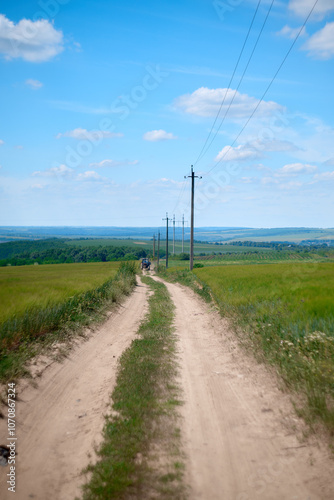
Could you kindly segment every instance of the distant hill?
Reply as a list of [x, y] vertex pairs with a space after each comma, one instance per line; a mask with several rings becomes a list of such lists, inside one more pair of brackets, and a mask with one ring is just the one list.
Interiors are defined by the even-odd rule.
[[[321, 228], [257, 228], [235, 227], [199, 227], [195, 229], [195, 237], [196, 241], [215, 242], [244, 241], [287, 242], [309, 245], [313, 244], [326, 243], [334, 247], [334, 228], [325, 229]], [[165, 238], [165, 229], [154, 227], [0, 227], [0, 242], [15, 240], [32, 240], [50, 238], [93, 238], [150, 239], [160, 231], [162, 238]], [[181, 239], [181, 227], [176, 227], [176, 239]], [[185, 229], [185, 240], [189, 239], [190, 230], [187, 226]], [[172, 228], [170, 228], [170, 236], [172, 239]]]

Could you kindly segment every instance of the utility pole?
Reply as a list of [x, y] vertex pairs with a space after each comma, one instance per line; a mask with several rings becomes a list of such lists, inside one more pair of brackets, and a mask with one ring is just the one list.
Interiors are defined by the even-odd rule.
[[193, 170], [193, 165], [191, 165], [191, 174], [190, 176], [186, 176], [183, 178], [191, 178], [191, 225], [190, 246], [190, 270], [194, 269], [193, 268], [194, 248], [194, 196], [195, 178], [201, 178], [200, 176], [196, 176]]
[[168, 218], [168, 214], [166, 211], [166, 218], [162, 220], [166, 220], [166, 270], [168, 267], [168, 223], [170, 219]]
[[175, 213], [173, 216], [173, 255], [175, 255]]
[[157, 260], [157, 267], [159, 267], [160, 251], [160, 230], [158, 233], [158, 245]]
[[155, 257], [155, 233], [153, 236], [153, 260]]

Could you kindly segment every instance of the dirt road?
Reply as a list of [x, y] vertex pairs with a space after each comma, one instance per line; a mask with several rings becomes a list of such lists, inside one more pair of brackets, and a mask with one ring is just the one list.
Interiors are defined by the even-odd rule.
[[[108, 400], [114, 386], [118, 358], [130, 344], [146, 311], [146, 299], [147, 287], [140, 284], [133, 293], [87, 341], [80, 343], [63, 363], [55, 363], [48, 367], [38, 381], [38, 388], [27, 386], [21, 394], [22, 401], [18, 402], [16, 410], [17, 418], [17, 490], [15, 494], [8, 492], [6, 482], [7, 467], [0, 467], [0, 499], [14, 498], [18, 500], [25, 500], [32, 498], [38, 500], [73, 500], [80, 492], [80, 486], [83, 481], [80, 472], [89, 462], [88, 453], [94, 458], [94, 445], [100, 442]], [[1, 436], [7, 436], [6, 421], [0, 420]]]
[[325, 500], [334, 499], [333, 461], [329, 457], [327, 448], [310, 440], [301, 443], [295, 436], [303, 431], [303, 423], [295, 417], [289, 397], [278, 390], [276, 378], [241, 350], [227, 323], [191, 291], [179, 285], [166, 284], [176, 306], [175, 326], [179, 341], [181, 376], [185, 403], [181, 410], [183, 419], [182, 430], [187, 458], [187, 480], [191, 490], [189, 498], [193, 500]]
[[[182, 435], [186, 460], [186, 480], [190, 487], [189, 500], [329, 500], [334, 498], [333, 463], [325, 446], [315, 443], [314, 437], [302, 442], [295, 437], [303, 431], [303, 423], [295, 416], [288, 396], [277, 389], [277, 381], [264, 366], [258, 364], [242, 351], [228, 325], [211, 306], [207, 306], [191, 291], [179, 285], [166, 284], [176, 307], [175, 327], [179, 342], [180, 383], [183, 390], [184, 404], [181, 408], [182, 416]], [[104, 414], [115, 380], [117, 359], [135, 336], [139, 323], [146, 310], [146, 287], [140, 285], [116, 313], [85, 342], [79, 344], [62, 364], [54, 364], [45, 370], [35, 389], [30, 386], [21, 394], [22, 401], [17, 404], [18, 444], [17, 499], [56, 500], [73, 500], [80, 492], [81, 478], [78, 473], [89, 463], [88, 452], [94, 456], [93, 446], [100, 441]], [[11, 493], [4, 494], [7, 468], [0, 469], [0, 483], [1, 499], [13, 498]], [[3, 419], [0, 423], [1, 435], [6, 435], [6, 423]]]

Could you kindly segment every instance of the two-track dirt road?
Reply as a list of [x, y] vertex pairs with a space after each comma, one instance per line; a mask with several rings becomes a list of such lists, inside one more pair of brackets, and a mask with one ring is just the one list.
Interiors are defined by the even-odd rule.
[[[264, 366], [259, 365], [241, 350], [226, 321], [222, 320], [212, 306], [207, 306], [193, 292], [182, 286], [166, 283], [176, 307], [175, 327], [179, 342], [180, 384], [183, 390], [182, 427], [186, 467], [186, 480], [189, 485], [189, 500], [329, 500], [334, 498], [334, 486], [333, 463], [325, 446], [317, 445], [314, 438], [301, 443], [295, 436], [303, 429], [303, 424], [294, 416], [289, 396], [278, 390], [277, 383]], [[135, 336], [140, 321], [145, 313], [147, 288], [140, 284], [117, 312], [85, 342], [80, 343], [63, 363], [50, 366], [38, 381], [38, 387], [25, 389], [17, 406], [18, 466], [16, 495], [5, 493], [7, 467], [0, 470], [0, 498], [68, 500], [79, 494], [83, 478], [78, 474], [89, 462], [88, 454], [100, 440], [104, 414], [115, 380], [117, 359]], [[0, 421], [1, 436], [6, 436], [6, 422]]]
[[[147, 311], [147, 287], [140, 283], [132, 294], [110, 317], [104, 324], [96, 329], [87, 341], [82, 341], [61, 364], [55, 363], [48, 367], [37, 381], [39, 387], [33, 388], [30, 384], [21, 392], [19, 388], [20, 400], [17, 404], [16, 412], [17, 428], [17, 489], [15, 494], [7, 491], [6, 478], [8, 467], [0, 467], [0, 499], [9, 499], [26, 500], [32, 498], [38, 500], [74, 500], [75, 496], [80, 494], [80, 486], [85, 479], [79, 474], [89, 462], [89, 454], [94, 457], [94, 445], [101, 441], [104, 418], [115, 382], [117, 363], [119, 357], [135, 337], [140, 322]], [[6, 422], [0, 419], [1, 444], [7, 436]]]
[[182, 432], [187, 460], [187, 480], [191, 490], [189, 498], [193, 500], [327, 500], [334, 498], [333, 463], [325, 446], [320, 446], [315, 439], [302, 442], [297, 440], [296, 433], [302, 431], [304, 425], [295, 417], [289, 397], [278, 390], [276, 380], [264, 366], [258, 364], [241, 350], [227, 322], [223, 320], [213, 308], [208, 306], [191, 291], [179, 285], [166, 283], [176, 308], [175, 326], [179, 341], [179, 349], [181, 381], [184, 393], [184, 404], [181, 410], [183, 419]]

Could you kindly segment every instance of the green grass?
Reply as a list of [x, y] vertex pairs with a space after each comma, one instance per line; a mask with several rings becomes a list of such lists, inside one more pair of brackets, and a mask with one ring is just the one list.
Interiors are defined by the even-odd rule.
[[269, 266], [243, 266], [213, 267], [194, 270], [195, 275], [210, 286], [213, 293], [221, 303], [225, 305], [227, 311], [241, 310], [246, 314], [253, 310], [256, 303], [256, 313], [267, 314], [269, 306], [275, 311], [279, 308], [284, 310], [284, 317], [288, 324], [300, 323], [300, 334], [308, 333], [316, 327], [322, 326], [324, 320], [328, 319], [328, 330], [334, 334], [334, 263], [304, 264], [273, 264]]
[[12, 316], [22, 314], [27, 308], [36, 307], [45, 307], [53, 303], [59, 303], [76, 294], [95, 288], [115, 276], [119, 267], [119, 263], [114, 262], [112, 263], [60, 264], [37, 266], [0, 267], [0, 324]]
[[[215, 247], [216, 255], [208, 255], [204, 256], [194, 255], [194, 264], [199, 263], [204, 265], [205, 267], [222, 265], [227, 266], [251, 264], [272, 264], [284, 262], [299, 263], [304, 263], [334, 262], [334, 251], [331, 249], [327, 249], [315, 251], [311, 249], [300, 252], [286, 249], [282, 251], [273, 250], [269, 248], [265, 250], [257, 248], [250, 249], [243, 247], [235, 247], [238, 251], [229, 251], [225, 253], [225, 246], [219, 247]], [[170, 255], [169, 262], [169, 268], [172, 273], [174, 268], [189, 269], [189, 261], [179, 260]], [[161, 266], [165, 266], [165, 259], [160, 259]], [[222, 255], [217, 254], [222, 251]]]
[[271, 363], [277, 366], [287, 385], [302, 396], [305, 405], [299, 404], [298, 411], [312, 425], [319, 417], [325, 424], [334, 437], [334, 263], [313, 263], [297, 264], [286, 263], [258, 266], [224, 266], [208, 267], [194, 270], [194, 274], [209, 287], [223, 314], [232, 317], [243, 330], [241, 338], [246, 344], [253, 346], [259, 356], [263, 356]]
[[[30, 285], [36, 294], [34, 303], [27, 301], [24, 308], [18, 307], [15, 313], [7, 317], [0, 324], [0, 380], [5, 381], [27, 374], [25, 367], [26, 362], [43, 349], [52, 344], [62, 342], [68, 342], [76, 331], [81, 331], [83, 327], [100, 318], [107, 304], [114, 302], [120, 302], [123, 296], [131, 292], [135, 282], [136, 263], [123, 263], [119, 266], [105, 264], [65, 265], [43, 266], [38, 270], [38, 279], [35, 284], [29, 282], [26, 277], [32, 278], [34, 274], [25, 271], [33, 268], [16, 268], [15, 271], [21, 271], [21, 275], [16, 275], [17, 280], [16, 287], [18, 297], [23, 287], [23, 297]], [[4, 283], [8, 283], [8, 274]], [[15, 282], [10, 285], [15, 287]]]
[[[153, 239], [148, 239], [144, 240], [138, 239], [127, 239], [105, 238], [97, 238], [95, 239], [90, 239], [84, 240], [78, 239], [68, 240], [64, 243], [71, 246], [86, 247], [111, 246], [118, 247], [122, 246], [131, 247], [138, 249], [148, 249], [153, 252]], [[194, 242], [194, 253], [197, 254], [201, 253], [224, 252], [242, 253], [246, 251], [249, 252], [261, 251], [265, 252], [271, 250], [267, 248], [257, 247], [240, 247], [232, 245], [216, 245], [213, 243], [206, 243]], [[177, 255], [182, 252], [182, 243], [178, 238], [175, 242], [175, 251]], [[184, 241], [184, 252], [189, 253], [190, 250], [189, 245], [190, 245], [189, 241]], [[166, 247], [166, 241], [161, 238], [160, 249], [165, 251]], [[169, 253], [172, 252], [173, 246], [171, 238], [169, 241]], [[157, 250], [157, 234], [156, 236], [156, 252]]]
[[193, 273], [189, 271], [189, 267], [172, 267], [167, 269], [163, 266], [159, 266], [157, 270], [159, 276], [170, 282], [175, 283], [177, 282], [189, 287], [203, 298], [207, 302], [211, 302], [212, 299], [209, 287], [201, 280], [197, 277]]
[[88, 239], [72, 239], [65, 242], [67, 245], [81, 247], [95, 247], [102, 246], [123, 247], [144, 248], [153, 248], [153, 241], [148, 240], [132, 239], [106, 238], [92, 238]]
[[228, 252], [222, 255], [213, 255], [200, 257], [196, 255], [195, 260], [206, 265], [217, 265], [222, 264], [226, 265], [243, 264], [261, 264], [287, 262], [334, 262], [334, 251], [330, 250], [316, 251], [308, 250], [301, 252], [287, 250], [280, 251], [269, 249], [266, 251], [254, 251], [250, 252], [245, 250], [242, 252]]
[[115, 414], [107, 417], [104, 429], [104, 441], [98, 451], [99, 461], [86, 470], [92, 473], [90, 482], [84, 486], [83, 500], [128, 499], [133, 498], [146, 500], [146, 498], [177, 499], [184, 498], [182, 485], [183, 465], [180, 461], [179, 442], [179, 431], [177, 427], [177, 416], [175, 408], [179, 405], [179, 390], [175, 382], [175, 339], [172, 331], [173, 311], [174, 307], [165, 286], [147, 277], [142, 280], [149, 284], [154, 293], [149, 299], [149, 313], [139, 329], [139, 336], [122, 355], [115, 388], [112, 394], [112, 407]]

